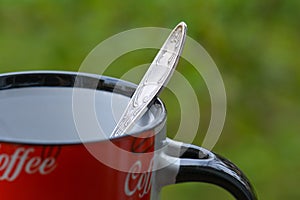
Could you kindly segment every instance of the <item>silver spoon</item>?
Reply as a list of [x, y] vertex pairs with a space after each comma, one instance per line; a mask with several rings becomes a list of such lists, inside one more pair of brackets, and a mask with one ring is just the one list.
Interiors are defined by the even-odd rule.
[[147, 106], [151, 103], [154, 98], [159, 95], [163, 88], [163, 86], [167, 84], [174, 71], [180, 57], [185, 40], [186, 34], [186, 25], [183, 21], [174, 28], [151, 64], [134, 93], [120, 119], [109, 138], [113, 138], [122, 135], [128, 132], [139, 118], [140, 119], [147, 110]]

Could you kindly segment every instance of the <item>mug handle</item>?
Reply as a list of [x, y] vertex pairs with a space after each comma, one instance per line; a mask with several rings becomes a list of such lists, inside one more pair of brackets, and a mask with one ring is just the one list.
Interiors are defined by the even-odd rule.
[[[202, 182], [211, 183], [219, 186], [223, 188], [229, 192], [238, 200], [256, 200], [257, 198], [252, 186], [246, 177], [241, 170], [228, 160], [222, 157], [203, 148], [194, 145], [177, 142], [167, 138], [167, 151], [165, 152], [168, 156], [177, 157], [179, 158], [179, 168], [175, 179], [175, 183], [192, 182]], [[179, 155], [175, 156], [173, 152], [178, 152], [179, 150]]]

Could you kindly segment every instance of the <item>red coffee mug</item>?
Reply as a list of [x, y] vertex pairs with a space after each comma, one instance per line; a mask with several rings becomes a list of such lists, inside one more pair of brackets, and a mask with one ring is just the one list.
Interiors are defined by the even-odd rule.
[[[35, 71], [4, 74], [0, 75], [0, 193], [1, 199], [10, 200], [20, 199], [25, 200], [64, 200], [68, 199], [79, 200], [111, 199], [116, 200], [142, 200], [157, 199], [160, 191], [163, 186], [176, 183], [196, 181], [212, 183], [223, 187], [238, 199], [248, 200], [256, 198], [250, 183], [241, 171], [233, 164], [227, 160], [207, 150], [193, 145], [176, 142], [166, 137], [166, 111], [161, 101], [157, 99], [133, 129], [131, 133], [117, 138], [109, 139], [109, 135], [114, 127], [116, 122], [115, 117], [121, 113], [135, 89], [135, 85], [121, 80], [96, 75], [70, 72], [44, 71]], [[84, 98], [92, 96], [94, 104], [90, 108]]]

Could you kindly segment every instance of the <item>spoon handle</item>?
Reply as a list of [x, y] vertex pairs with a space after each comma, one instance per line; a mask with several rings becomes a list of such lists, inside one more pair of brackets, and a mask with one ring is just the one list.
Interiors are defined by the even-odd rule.
[[120, 119], [112, 133], [110, 137], [113, 138], [122, 135], [128, 131], [141, 116], [147, 111], [147, 107], [152, 101], [162, 90], [169, 80], [173, 73], [180, 57], [185, 40], [186, 34], [186, 25], [183, 21], [174, 28], [154, 59], [141, 81], [134, 93]]

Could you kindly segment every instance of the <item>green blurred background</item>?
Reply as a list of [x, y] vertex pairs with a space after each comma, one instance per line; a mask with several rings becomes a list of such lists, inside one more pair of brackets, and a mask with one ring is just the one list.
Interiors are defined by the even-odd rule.
[[[216, 0], [205, 1], [201, 0], [180, 1], [164, 0], [140, 1], [104, 1], [88, 0], [84, 1], [56, 0], [35, 1], [31, 0], [0, 0], [0, 72], [7, 72], [25, 70], [69, 70], [76, 71], [87, 54], [98, 44], [110, 36], [128, 29], [146, 26], [172, 28], [180, 21], [184, 20], [188, 25], [188, 35], [198, 41], [207, 50], [218, 66], [225, 84], [228, 101], [227, 119], [220, 139], [213, 150], [225, 156], [235, 163], [245, 172], [252, 182], [260, 199], [300, 199], [300, 161], [299, 157], [300, 135], [299, 121], [300, 115], [300, 94], [297, 88], [300, 84], [300, 61], [299, 57], [300, 33], [300, 1], [296, 0], [283, 1], [277, 0], [256, 0], [248, 1], [230, 0], [226, 1]], [[203, 199], [233, 199], [228, 193], [221, 189], [212, 185], [197, 183], [189, 183], [165, 187], [162, 192], [162, 200]], [[197, 92], [201, 108], [201, 122], [198, 136], [193, 143], [200, 146], [210, 118], [210, 104], [208, 92], [200, 75], [193, 75], [193, 68], [184, 60], [179, 62], [178, 71], [186, 76]], [[118, 77], [134, 66], [149, 62], [153, 59], [157, 50], [144, 50], [130, 53], [121, 57], [113, 63], [105, 74]], [[167, 90], [161, 94], [169, 112], [168, 131], [170, 138], [177, 128], [180, 112], [175, 108], [179, 105], [173, 93]]]

